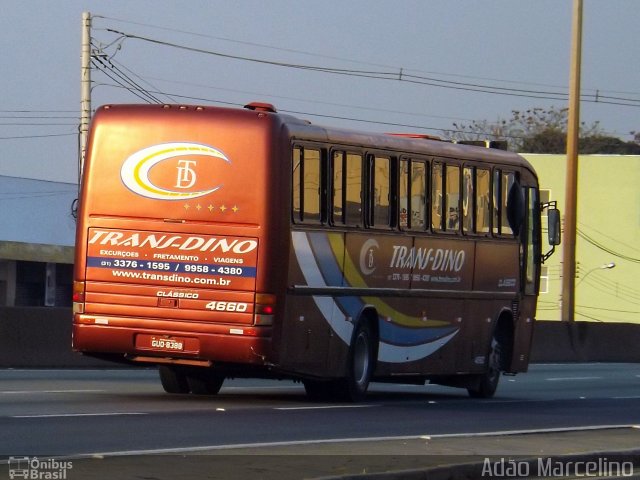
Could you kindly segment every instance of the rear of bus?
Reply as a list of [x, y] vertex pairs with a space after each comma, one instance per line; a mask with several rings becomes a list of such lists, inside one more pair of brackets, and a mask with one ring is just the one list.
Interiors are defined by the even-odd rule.
[[[280, 156], [278, 140], [282, 128], [278, 116], [258, 107], [231, 110], [212, 107], [114, 105], [101, 107], [94, 117], [83, 175], [77, 231], [74, 288], [73, 348], [82, 353], [111, 360], [163, 365], [165, 390], [188, 391], [187, 374], [206, 370], [201, 367], [242, 365], [260, 367], [273, 363], [272, 335], [279, 288], [286, 282], [279, 252], [287, 252], [287, 209], [272, 207], [286, 200], [280, 197], [287, 191], [271, 173], [273, 159]], [[283, 238], [265, 235], [266, 231], [283, 232]], [[203, 378], [196, 373], [191, 375], [194, 386]]]

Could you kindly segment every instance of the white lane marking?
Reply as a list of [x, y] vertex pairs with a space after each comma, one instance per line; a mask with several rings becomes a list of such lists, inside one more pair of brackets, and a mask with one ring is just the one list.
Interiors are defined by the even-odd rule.
[[42, 414], [20, 415], [12, 415], [11, 418], [50, 418], [73, 417], [87, 417], [110, 416], [115, 416], [138, 415], [149, 415], [145, 412], [103, 412], [101, 413], [78, 413], [56, 414]]
[[593, 376], [586, 376], [584, 377], [555, 377], [547, 378], [544, 380], [549, 381], [578, 381], [595, 380], [599, 380], [604, 378], [605, 377]]
[[360, 405], [334, 405], [312, 406], [288, 407], [275, 407], [274, 410], [315, 410], [330, 409], [353, 408], [364, 408], [379, 407], [382, 405], [368, 404], [362, 404]]
[[340, 443], [375, 442], [405, 440], [427, 440], [453, 438], [500, 436], [509, 436], [527, 434], [538, 434], [583, 431], [592, 431], [612, 429], [639, 429], [640, 425], [626, 424], [622, 425], [600, 425], [577, 427], [568, 427], [545, 429], [515, 430], [471, 433], [436, 434], [411, 435], [407, 436], [372, 437], [324, 439], [255, 443], [217, 445], [157, 449], [102, 452], [70, 455], [66, 458], [99, 458], [113, 456], [151, 455], [162, 454], [175, 454], [189, 452], [196, 452], [251, 448], [282, 447], [305, 445]]
[[50, 394], [73, 393], [101, 393], [107, 390], [99, 390], [95, 389], [91, 390], [85, 389], [81, 390], [79, 389], [77, 390], [26, 390], [4, 391], [0, 391], [0, 394]]
[[231, 386], [227, 387], [223, 386], [221, 391], [253, 391], [257, 390], [270, 391], [283, 391], [298, 390], [302, 391], [302, 387], [294, 384], [288, 386], [253, 386], [255, 387], [249, 386], [244, 387], [242, 386]]

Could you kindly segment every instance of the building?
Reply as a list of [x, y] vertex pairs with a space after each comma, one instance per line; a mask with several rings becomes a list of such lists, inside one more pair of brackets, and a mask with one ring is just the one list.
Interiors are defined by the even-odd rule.
[[[607, 322], [627, 322], [640, 323], [640, 201], [640, 156], [600, 155], [579, 156], [578, 177], [576, 261], [577, 271], [575, 298], [575, 320]], [[543, 199], [557, 201], [559, 209], [564, 210], [566, 155], [523, 154], [532, 164], [538, 173]], [[543, 267], [537, 318], [543, 320], [561, 320], [561, 304], [562, 244]]]
[[77, 194], [77, 185], [71, 184], [4, 176], [0, 176], [0, 306], [71, 306], [72, 288], [73, 248], [75, 233], [75, 220], [72, 210]]

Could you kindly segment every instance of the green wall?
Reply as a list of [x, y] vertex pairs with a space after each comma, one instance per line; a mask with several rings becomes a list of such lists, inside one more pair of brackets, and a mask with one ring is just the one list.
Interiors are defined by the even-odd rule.
[[[640, 323], [640, 156], [598, 155], [579, 156], [578, 177], [578, 198], [576, 256], [577, 266], [575, 320]], [[538, 173], [541, 190], [550, 190], [550, 200], [556, 200], [564, 217], [566, 155], [523, 154], [532, 164]], [[537, 318], [543, 320], [561, 320], [561, 273], [563, 244], [546, 263], [548, 278], [548, 293], [542, 293], [539, 298]], [[612, 269], [599, 268], [612, 262], [617, 266]]]

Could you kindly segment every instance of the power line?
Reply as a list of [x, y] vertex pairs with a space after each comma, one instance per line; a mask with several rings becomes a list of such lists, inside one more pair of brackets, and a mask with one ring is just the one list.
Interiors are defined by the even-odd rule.
[[51, 115], [0, 115], [0, 118], [5, 119], [32, 119], [36, 120], [45, 119], [76, 119], [79, 117], [75, 116]]
[[[451, 133], [462, 132], [464, 131], [451, 128], [435, 127], [395, 122], [378, 121], [352, 117], [335, 115], [329, 115], [295, 110], [279, 109], [278, 112], [321, 118], [337, 120], [342, 120], [393, 127], [398, 127], [439, 132]], [[244, 105], [243, 103], [225, 101], [203, 97], [155, 91], [149, 93], [158, 94], [169, 95], [176, 98], [218, 104], [240, 107]], [[510, 135], [500, 135], [487, 132], [485, 135], [489, 137], [495, 137], [517, 139], [524, 138]], [[122, 88], [131, 91], [132, 89], [121, 84], [115, 85], [104, 84], [102, 85], [118, 88]]]
[[[143, 77], [132, 71], [132, 70], [121, 63], [116, 61], [111, 56], [110, 63], [118, 65], [120, 68], [125, 70], [140, 80], [140, 81], [145, 83], [152, 88], [156, 90], [160, 90], [157, 87], [148, 81]], [[175, 99], [170, 96], [166, 94], [164, 94], [170, 101], [175, 102]]]
[[76, 133], [62, 133], [58, 134], [48, 134], [36, 135], [14, 136], [4, 136], [0, 137], [0, 140], [24, 139], [44, 138], [51, 137], [53, 137], [74, 136], [78, 134]]
[[[567, 87], [533, 82], [518, 81], [476, 76], [411, 69], [404, 67], [392, 66], [385, 64], [370, 62], [366, 62], [343, 57], [313, 53], [296, 49], [286, 48], [254, 42], [245, 41], [195, 32], [169, 27], [133, 21], [106, 16], [96, 16], [93, 18], [100, 18], [128, 24], [140, 26], [171, 32], [243, 45], [262, 48], [320, 58], [342, 61], [355, 64], [366, 65], [390, 69], [397, 75], [402, 71], [405, 75], [409, 72], [418, 72], [423, 74], [444, 76], [498, 82], [512, 84], [529, 85], [548, 88], [554, 88], [566, 91]], [[636, 95], [640, 95], [638, 92], [612, 91], [592, 88], [587, 90], [595, 92], [590, 96], [596, 99], [608, 99], [640, 102], [640, 100], [604, 95], [603, 92], [609, 92], [613, 94]], [[97, 30], [114, 31], [107, 28]]]
[[640, 258], [632, 257], [616, 251], [611, 248], [604, 245], [600, 243], [579, 228], [577, 230], [577, 235], [586, 241], [590, 244], [607, 253], [615, 257], [619, 258], [635, 263], [640, 263]]
[[[500, 95], [553, 100], [566, 100], [568, 95], [560, 92], [540, 91], [477, 84], [442, 80], [429, 77], [414, 75], [403, 75], [401, 68], [398, 72], [392, 71], [379, 71], [348, 69], [274, 61], [245, 56], [231, 54], [184, 45], [107, 28], [106, 31], [127, 38], [192, 52], [225, 58], [274, 66], [341, 75], [375, 79], [396, 81], [443, 88]], [[583, 95], [581, 100], [585, 102], [611, 104], [636, 107], [640, 107], [640, 100], [628, 98], [624, 101], [614, 101], [604, 100], [605, 96], [597, 94], [593, 95]]]
[[619, 238], [613, 237], [593, 227], [582, 222], [579, 222], [579, 225], [587, 228], [608, 239], [625, 247], [640, 253], [640, 249], [637, 245], [626, 244], [628, 243], [621, 242]]
[[[451, 120], [456, 120], [473, 121], [470, 119], [458, 118], [439, 115], [429, 115], [420, 113], [378, 108], [367, 106], [345, 104], [333, 102], [311, 100], [307, 98], [292, 97], [267, 93], [248, 91], [218, 87], [191, 82], [182, 81], [150, 76], [143, 76], [135, 74], [140, 80], [149, 79], [167, 83], [207, 89], [238, 93], [256, 96], [261, 98], [265, 97], [279, 99], [323, 105], [369, 111], [404, 115], [418, 117]], [[153, 86], [159, 94], [161, 92], [157, 87]]]
[[91, 63], [102, 73], [118, 84], [128, 89], [142, 100], [148, 103], [163, 103], [161, 100], [154, 96], [120, 70], [103, 55], [92, 55]]
[[4, 109], [0, 109], [0, 113], [73, 113], [76, 111], [72, 110], [36, 110], [20, 109], [16, 110]]

